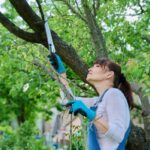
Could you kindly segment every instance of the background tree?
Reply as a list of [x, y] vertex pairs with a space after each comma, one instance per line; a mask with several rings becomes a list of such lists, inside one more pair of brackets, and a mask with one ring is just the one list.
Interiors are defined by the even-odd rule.
[[[132, 0], [126, 1], [122, 0], [112, 1], [106, 1], [104, 0], [100, 1], [82, 0], [79, 2], [75, 0], [73, 1], [61, 0], [63, 1], [46, 1], [42, 2], [43, 7], [46, 14], [50, 14], [49, 23], [52, 30], [53, 28], [52, 34], [57, 51], [67, 65], [84, 81], [87, 73], [87, 64], [91, 64], [94, 59], [98, 57], [109, 57], [116, 60], [119, 63], [124, 66], [123, 68], [129, 79], [139, 84], [142, 88], [134, 89], [138, 94], [142, 93], [142, 105], [144, 112], [146, 140], [144, 134], [142, 139], [134, 137], [135, 140], [138, 139], [138, 143], [129, 142], [131, 147], [142, 149], [141, 146], [144, 148], [148, 145], [150, 134], [149, 126], [150, 106], [148, 98], [150, 94], [149, 86], [150, 80], [150, 75], [149, 59], [145, 59], [145, 56], [149, 56], [149, 36], [147, 31], [148, 29], [148, 10], [148, 1], [138, 1]], [[5, 27], [12, 33], [18, 37], [29, 42], [42, 44], [45, 47], [47, 47], [47, 40], [45, 35], [43, 23], [40, 17], [37, 6], [34, 1], [29, 3], [24, 0], [17, 1], [13, 0], [9, 0], [10, 2], [4, 3], [4, 7], [11, 10], [11, 15], [8, 10], [3, 15], [0, 11], [0, 21], [4, 27]], [[19, 23], [25, 26], [18, 26], [18, 21], [14, 22], [18, 14], [23, 18]], [[137, 20], [133, 21], [136, 16]], [[128, 21], [128, 17], [130, 17], [130, 21]], [[135, 64], [139, 64], [139, 66], [135, 66]], [[70, 69], [68, 74], [71, 74]], [[142, 141], [143, 145], [140, 145]]]

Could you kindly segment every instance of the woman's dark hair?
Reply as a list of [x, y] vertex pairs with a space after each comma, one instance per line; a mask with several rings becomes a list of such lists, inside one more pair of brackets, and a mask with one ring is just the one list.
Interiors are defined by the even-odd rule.
[[101, 59], [95, 60], [97, 61], [93, 64], [98, 64], [103, 67], [105, 68], [107, 66], [109, 70], [114, 72], [114, 87], [120, 89], [122, 91], [126, 98], [129, 106], [132, 110], [133, 106], [133, 98], [130, 84], [129, 83], [126, 79], [124, 75], [121, 71], [121, 69], [120, 65], [119, 65], [112, 61], [106, 58]]

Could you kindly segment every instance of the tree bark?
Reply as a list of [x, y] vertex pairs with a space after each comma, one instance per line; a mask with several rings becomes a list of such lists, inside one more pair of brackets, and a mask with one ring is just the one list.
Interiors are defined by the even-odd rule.
[[133, 92], [135, 92], [138, 96], [139, 94], [140, 100], [141, 98], [142, 108], [142, 113], [144, 125], [145, 136], [147, 137], [145, 137], [147, 142], [150, 142], [150, 108], [149, 110], [150, 106], [150, 99], [146, 96], [145, 95], [143, 91], [142, 92], [142, 87], [140, 86], [136, 83], [133, 83], [131, 84]]
[[30, 33], [23, 30], [18, 27], [13, 23], [6, 17], [0, 12], [0, 21], [2, 24], [4, 26], [12, 33], [18, 37], [23, 39], [29, 42], [38, 43], [40, 43], [41, 42], [38, 36], [38, 34], [34, 33]]
[[[126, 150], [149, 150], [150, 148], [150, 143], [149, 139], [150, 137], [149, 133], [150, 123], [148, 124], [149, 119], [146, 116], [146, 119], [143, 115], [144, 126], [144, 130], [140, 127], [138, 127], [133, 124], [132, 123], [131, 133], [128, 140], [126, 147]], [[139, 85], [135, 83], [131, 83], [131, 87], [133, 92], [140, 96], [140, 100], [141, 98], [143, 112], [148, 115], [149, 114], [150, 116], [149, 109], [144, 109], [150, 107], [148, 103], [147, 102], [147, 101], [144, 96], [144, 93], [142, 91], [141, 85], [140, 87]], [[145, 106], [146, 105], [148, 106]]]
[[85, 14], [86, 21], [88, 28], [89, 28], [92, 41], [93, 44], [96, 51], [96, 57], [99, 58], [108, 57], [108, 55], [106, 47], [105, 41], [102, 34], [101, 30], [98, 25], [96, 21], [96, 19], [89, 7], [88, 4], [87, 0], [81, 0]]
[[128, 140], [126, 147], [126, 150], [150, 150], [150, 142], [148, 141], [146, 141], [145, 137], [145, 133], [143, 129], [140, 127], [138, 127], [134, 125], [132, 125], [132, 128], [131, 133]]
[[[0, 21], [4, 27], [6, 27], [10, 32], [23, 39], [24, 40], [32, 42], [39, 43], [48, 48], [46, 35], [45, 32], [43, 23], [40, 17], [37, 16], [33, 11], [25, 0], [20, 0], [18, 1], [14, 0], [10, 0], [10, 1], [20, 15], [34, 31], [36, 33], [31, 33], [24, 31], [20, 29], [16, 26], [10, 21], [1, 13], [0, 14]], [[82, 80], [86, 82], [86, 80], [85, 80], [88, 69], [88, 67], [81, 59], [77, 54], [75, 49], [70, 45], [69, 45], [62, 40], [53, 30], [51, 30], [54, 43], [57, 53], [61, 56], [63, 60]], [[9, 26], [13, 25], [12, 26], [12, 27]]]
[[43, 31], [41, 32], [43, 34], [44, 29], [43, 22], [39, 16], [35, 13], [27, 2], [26, 0], [9, 0], [10, 2], [16, 10], [18, 13], [29, 26], [32, 29], [36, 32], [40, 33], [39, 31]]
[[83, 15], [78, 7], [77, 7], [79, 11], [79, 12], [74, 9], [75, 8], [71, 5], [70, 1], [66, 0], [63, 0], [63, 1], [68, 7], [72, 12], [73, 13], [79, 18], [84, 21], [88, 28], [89, 28], [90, 34], [92, 41], [93, 46], [94, 46], [96, 53], [96, 58], [99, 58], [108, 57], [105, 41], [102, 34], [101, 30], [98, 25], [96, 21], [96, 11], [99, 7], [100, 5], [100, 1], [94, 1], [93, 12], [93, 13], [88, 4], [88, 1], [86, 0], [81, 0], [81, 3], [84, 11], [84, 15]]

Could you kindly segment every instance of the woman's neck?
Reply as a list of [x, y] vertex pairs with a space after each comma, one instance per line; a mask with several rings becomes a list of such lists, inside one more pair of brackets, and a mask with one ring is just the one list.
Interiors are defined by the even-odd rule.
[[100, 96], [101, 95], [102, 95], [105, 90], [109, 88], [112, 88], [114, 86], [110, 84], [105, 84], [107, 83], [103, 84], [98, 84], [98, 83], [94, 85], [96, 89]]

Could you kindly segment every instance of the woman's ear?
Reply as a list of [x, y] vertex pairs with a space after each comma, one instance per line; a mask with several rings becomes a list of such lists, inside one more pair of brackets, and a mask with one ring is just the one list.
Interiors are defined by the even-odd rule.
[[115, 77], [114, 76], [114, 72], [112, 71], [108, 71], [106, 77], [108, 79]]

